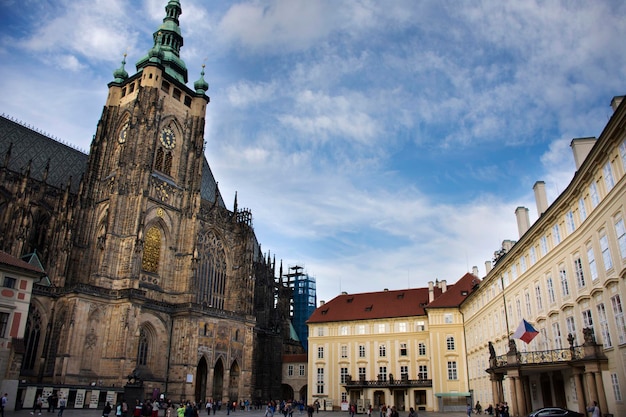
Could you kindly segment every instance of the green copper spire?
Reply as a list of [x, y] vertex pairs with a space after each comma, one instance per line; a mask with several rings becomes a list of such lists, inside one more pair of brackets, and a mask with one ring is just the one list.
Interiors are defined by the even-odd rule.
[[180, 49], [183, 45], [183, 39], [180, 29], [178, 19], [182, 12], [179, 0], [169, 0], [165, 8], [166, 14], [162, 24], [153, 35], [154, 45], [143, 58], [142, 58], [135, 64], [138, 72], [150, 63], [154, 63], [161, 64], [164, 68], [166, 73], [173, 77], [185, 85], [188, 79], [187, 70], [185, 64], [180, 57]]
[[196, 81], [194, 83], [194, 88], [197, 94], [201, 94], [201, 95], [205, 94], [209, 87], [208, 83], [204, 78], [205, 71], [204, 73], [204, 71], [205, 65], [203, 64], [200, 78]]
[[121, 63], [121, 67], [117, 69], [113, 72], [114, 77], [114, 81], [112, 82], [121, 84], [128, 78], [128, 74], [126, 71], [124, 67], [126, 63], [125, 59], [126, 59], [127, 54], [125, 52], [124, 55], [123, 59]]

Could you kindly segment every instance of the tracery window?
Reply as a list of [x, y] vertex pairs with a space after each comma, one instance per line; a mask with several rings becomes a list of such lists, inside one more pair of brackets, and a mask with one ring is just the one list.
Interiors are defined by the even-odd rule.
[[160, 262], [161, 236], [161, 232], [158, 227], [152, 226], [147, 232], [145, 236], [144, 251], [142, 261], [142, 269], [147, 272], [158, 273], [159, 264]]
[[22, 367], [25, 370], [33, 370], [38, 359], [37, 353], [41, 336], [41, 318], [38, 310], [35, 310], [28, 318], [25, 333], [25, 350], [24, 359]]
[[137, 355], [137, 364], [140, 366], [146, 366], [148, 362], [149, 341], [145, 331], [145, 329], [141, 328], [140, 332]]
[[222, 244], [212, 232], [198, 234], [198, 251], [200, 259], [199, 266], [196, 277], [198, 290], [197, 295], [197, 302], [206, 304], [214, 308], [223, 309], [224, 305], [226, 289], [226, 256]]

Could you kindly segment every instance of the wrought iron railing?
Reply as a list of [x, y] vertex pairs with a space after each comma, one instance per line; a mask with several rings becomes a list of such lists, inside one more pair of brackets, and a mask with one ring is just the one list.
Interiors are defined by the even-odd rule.
[[415, 380], [409, 379], [396, 379], [392, 380], [348, 380], [344, 385], [348, 388], [372, 387], [389, 388], [421, 387], [432, 387], [432, 379], [419, 379]]
[[[496, 356], [494, 359], [493, 367], [503, 367], [508, 365], [529, 364], [545, 364], [566, 362], [584, 358], [584, 351], [582, 346], [577, 346], [564, 349], [559, 349], [542, 351], [518, 352], [512, 356], [508, 354]], [[509, 362], [510, 357], [515, 359], [514, 363]]]

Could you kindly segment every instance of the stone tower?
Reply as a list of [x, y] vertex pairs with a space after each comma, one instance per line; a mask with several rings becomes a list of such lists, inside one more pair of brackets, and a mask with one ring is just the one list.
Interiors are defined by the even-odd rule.
[[[136, 64], [136, 73], [130, 77], [125, 69], [125, 57], [108, 86], [108, 96], [90, 148], [79, 185], [77, 177], [67, 179], [62, 185], [50, 183], [47, 172], [56, 170], [49, 163], [40, 177], [30, 172], [20, 174], [10, 169], [14, 142], [8, 145], [0, 175], [6, 180], [0, 200], [2, 246], [16, 256], [35, 251], [49, 275], [50, 285], [36, 284], [24, 341], [22, 374], [25, 388], [44, 385], [61, 390], [71, 386], [122, 395], [130, 373], [140, 381], [146, 397], [158, 391], [175, 400], [262, 400], [280, 396], [281, 322], [286, 313], [277, 311], [278, 285], [275, 275], [275, 262], [262, 254], [253, 229], [251, 211], [238, 208], [236, 196], [233, 211], [226, 208], [204, 155], [204, 124], [209, 99], [203, 71], [191, 90], [187, 85], [187, 69], [179, 54], [183, 43], [179, 22], [182, 9], [179, 0], [168, 0], [164, 21], [153, 35], [154, 45]], [[3, 120], [0, 127], [16, 128]]]

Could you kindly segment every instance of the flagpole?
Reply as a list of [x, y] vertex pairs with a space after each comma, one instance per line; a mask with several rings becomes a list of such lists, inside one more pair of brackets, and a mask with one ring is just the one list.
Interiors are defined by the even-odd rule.
[[502, 295], [504, 306], [506, 329], [507, 340], [510, 344], [510, 339], [509, 332], [510, 334], [508, 316], [506, 301], [505, 292], [504, 282], [503, 279], [503, 275], [501, 275], [500, 278], [502, 289]]

